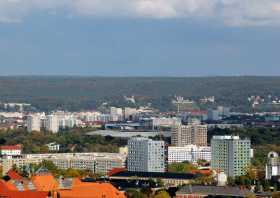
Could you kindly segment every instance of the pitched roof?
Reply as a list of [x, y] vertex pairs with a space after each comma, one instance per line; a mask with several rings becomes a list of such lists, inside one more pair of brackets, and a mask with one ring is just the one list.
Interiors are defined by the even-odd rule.
[[17, 198], [15, 197], [26, 198], [46, 198], [47, 196], [47, 192], [31, 191], [18, 191], [18, 190], [11, 181], [7, 182], [3, 181], [5, 180], [0, 180], [0, 197], [10, 197]]
[[[0, 180], [0, 196], [12, 197], [31, 198], [35, 198], [47, 197], [47, 193], [51, 191], [59, 193], [61, 198], [93, 198], [91, 197], [98, 198], [125, 198], [124, 194], [117, 190], [114, 186], [109, 183], [97, 183], [83, 182], [77, 178], [60, 180], [58, 183], [55, 178], [50, 174], [42, 174], [38, 175], [32, 177], [31, 180], [12, 180], [12, 179], [7, 182]], [[32, 184], [32, 190], [29, 185], [29, 184]], [[63, 182], [63, 188], [61, 185]]]
[[33, 184], [38, 191], [50, 191], [58, 189], [59, 185], [57, 181], [55, 179], [51, 174], [47, 174], [43, 175], [36, 175], [31, 178], [31, 180]]
[[0, 150], [21, 150], [22, 146], [21, 148], [21, 145], [17, 144], [18, 145], [4, 145], [0, 146]]
[[12, 169], [10, 169], [7, 173], [6, 175], [10, 177], [10, 179], [15, 180], [19, 180], [23, 178], [17, 173], [17, 172]]
[[58, 191], [61, 197], [62, 198], [93, 198], [91, 197], [98, 198], [125, 198], [124, 194], [119, 191], [113, 186], [109, 183], [90, 183], [82, 182], [78, 179], [73, 179], [72, 188], [71, 190], [60, 190]]

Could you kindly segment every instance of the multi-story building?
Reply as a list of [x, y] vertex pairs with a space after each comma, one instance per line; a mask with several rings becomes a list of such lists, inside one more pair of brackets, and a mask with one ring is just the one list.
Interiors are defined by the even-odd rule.
[[58, 119], [56, 115], [48, 115], [46, 118], [46, 130], [49, 131], [54, 132], [52, 133], [57, 133], [59, 130], [59, 123]]
[[48, 154], [31, 154], [23, 155], [17, 158], [4, 158], [2, 161], [3, 171], [3, 175], [7, 173], [11, 169], [13, 165], [20, 167], [27, 166], [31, 164], [38, 164], [45, 160], [52, 161], [58, 168], [62, 169], [66, 169], [71, 168], [81, 170], [89, 170], [95, 173], [99, 173], [106, 174], [114, 168], [125, 168], [126, 155], [115, 153], [54, 153]]
[[111, 121], [121, 121], [123, 117], [123, 112], [122, 108], [112, 107], [110, 109]]
[[72, 128], [76, 125], [77, 121], [77, 120], [74, 115], [73, 113], [61, 111], [57, 111], [52, 114], [56, 116], [58, 121], [59, 129]]
[[274, 176], [280, 176], [280, 159], [278, 153], [271, 151], [273, 152], [269, 152], [267, 158], [268, 156], [266, 167], [266, 179], [270, 179]]
[[212, 140], [211, 141], [211, 168], [218, 171], [223, 172], [228, 176], [235, 177], [233, 176], [238, 176], [246, 174], [247, 168], [248, 168], [250, 164], [251, 152], [251, 143], [249, 139], [242, 139], [241, 140], [239, 136], [213, 136]]
[[124, 110], [124, 118], [127, 120], [133, 120], [137, 114], [138, 112], [136, 108], [125, 107]]
[[39, 114], [35, 114], [27, 116], [27, 128], [28, 132], [36, 131], [40, 131], [41, 129], [41, 115]]
[[14, 157], [12, 156], [17, 156], [21, 155], [22, 150], [22, 146], [20, 145], [2, 145], [4, 146], [0, 146], [0, 156], [9, 156]]
[[180, 147], [176, 147], [172, 146], [168, 147], [168, 163], [181, 162], [187, 161], [193, 163], [197, 162], [199, 160], [205, 160], [209, 162], [210, 162], [211, 158], [211, 147], [201, 147], [194, 145], [186, 145], [188, 146]]
[[178, 146], [180, 147], [188, 145], [207, 146], [207, 125], [194, 124], [190, 125], [186, 125], [178, 124], [180, 125], [175, 125], [172, 127], [171, 144], [174, 146]]
[[157, 129], [161, 127], [171, 127], [175, 125], [177, 125], [181, 123], [181, 119], [179, 118], [173, 117], [175, 118], [161, 117], [159, 118], [152, 118], [152, 125], [153, 129]]
[[154, 141], [150, 139], [146, 138], [143, 138], [138, 137], [134, 138], [131, 138], [128, 142], [128, 154], [127, 165], [128, 171], [137, 172], [165, 172], [166, 166], [165, 148], [165, 144], [164, 141]]

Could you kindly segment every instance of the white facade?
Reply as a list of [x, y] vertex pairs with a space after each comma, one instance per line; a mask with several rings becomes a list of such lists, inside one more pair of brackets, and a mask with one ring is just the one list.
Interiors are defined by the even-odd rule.
[[80, 112], [75, 115], [84, 121], [89, 122], [91, 122], [100, 121], [100, 117], [101, 113], [97, 111], [93, 111], [91, 112]]
[[111, 107], [110, 109], [111, 121], [121, 121], [123, 117], [123, 112], [122, 108]]
[[273, 152], [269, 152], [267, 158], [268, 156], [268, 158], [266, 166], [266, 179], [270, 179], [274, 176], [279, 176], [280, 174], [280, 159], [278, 153], [271, 151]]
[[77, 121], [77, 120], [74, 114], [70, 113], [71, 112], [58, 111], [56, 112], [54, 112], [53, 115], [55, 115], [57, 117], [59, 126], [59, 129], [72, 128], [76, 125]]
[[41, 115], [39, 114], [35, 114], [27, 116], [27, 128], [28, 132], [36, 131], [40, 131], [41, 129]]
[[125, 119], [130, 120], [134, 118], [137, 114], [138, 112], [136, 108], [125, 107], [124, 111], [124, 115]]
[[9, 145], [7, 146], [0, 146], [0, 156], [17, 156], [21, 155], [22, 150], [20, 145]]
[[177, 117], [171, 118], [162, 117], [160, 118], [152, 118], [153, 124], [153, 128], [164, 127], [172, 127], [172, 126], [181, 124], [181, 119], [179, 118], [175, 118]]
[[45, 146], [47, 146], [49, 151], [59, 151], [60, 149], [60, 145], [54, 142], [48, 144]]
[[15, 158], [3, 159], [2, 163], [3, 169], [3, 175], [7, 173], [12, 167], [15, 163], [19, 167], [21, 167], [32, 164], [39, 164], [44, 160], [48, 160], [53, 162], [57, 167], [61, 169], [65, 169], [72, 168], [82, 170], [90, 170], [95, 173], [99, 173], [106, 174], [114, 168], [124, 168], [125, 166], [126, 155], [115, 153], [49, 153], [47, 154], [30, 154], [24, 155], [20, 158]]
[[188, 146], [180, 147], [174, 147], [172, 146], [168, 147], [168, 163], [181, 162], [187, 161], [191, 163], [194, 163], [198, 161], [196, 160], [205, 160], [209, 162], [211, 161], [211, 147], [201, 147], [194, 145], [186, 145]]
[[154, 141], [150, 139], [137, 137], [138, 138], [131, 138], [128, 142], [128, 154], [127, 165], [128, 171], [137, 172], [165, 172], [166, 167], [165, 160], [165, 145], [164, 141]]
[[52, 133], [57, 133], [59, 130], [59, 121], [56, 115], [48, 115], [46, 118], [46, 130], [49, 131], [54, 132]]

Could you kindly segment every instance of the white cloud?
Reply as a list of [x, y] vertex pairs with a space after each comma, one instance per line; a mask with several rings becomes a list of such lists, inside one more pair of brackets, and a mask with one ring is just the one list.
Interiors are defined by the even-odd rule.
[[280, 0], [0, 0], [0, 22], [20, 22], [25, 16], [29, 15], [33, 12], [38, 10], [43, 12], [54, 11], [58, 12], [62, 10], [66, 10], [72, 15], [77, 15], [91, 17], [133, 17], [162, 19], [167, 18], [180, 18], [206, 20], [212, 19], [223, 22], [228, 25], [242, 26], [253, 25], [280, 25]]

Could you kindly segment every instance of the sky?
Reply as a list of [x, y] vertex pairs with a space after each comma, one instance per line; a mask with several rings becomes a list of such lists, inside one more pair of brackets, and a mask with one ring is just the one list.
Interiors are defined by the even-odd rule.
[[91, 76], [208, 76], [251, 75], [280, 75], [280, 0], [0, 0], [0, 75], [68, 75]]

